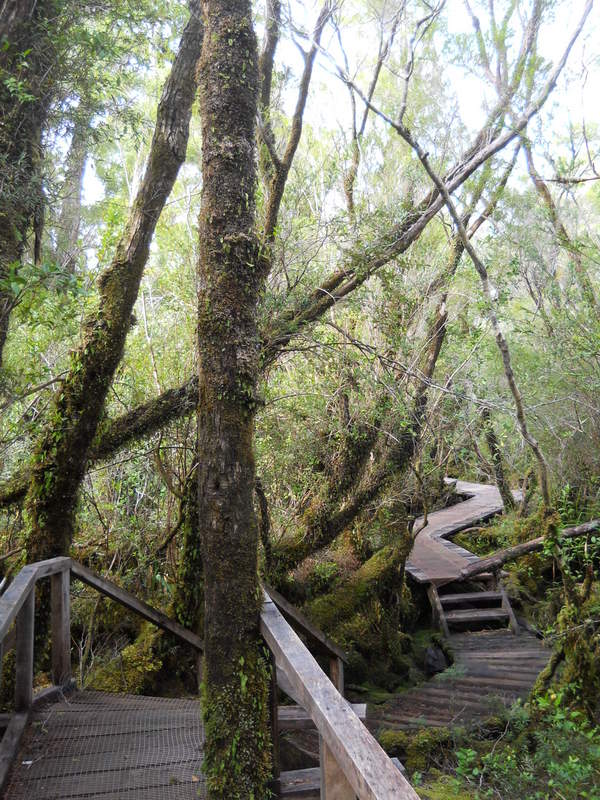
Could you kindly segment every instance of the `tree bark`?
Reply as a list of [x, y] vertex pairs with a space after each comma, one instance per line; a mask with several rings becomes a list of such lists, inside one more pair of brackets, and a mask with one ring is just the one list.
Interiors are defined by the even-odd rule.
[[505, 510], [512, 510], [515, 506], [515, 502], [504, 472], [504, 461], [501, 450], [493, 425], [489, 408], [484, 407], [482, 413], [484, 432], [485, 437], [492, 460], [496, 484], [500, 494]]
[[55, 395], [47, 423], [34, 450], [31, 466], [31, 479], [26, 501], [29, 526], [27, 541], [27, 559], [32, 561], [68, 554], [71, 542], [76, 498], [108, 390], [122, 355], [134, 305], [156, 223], [185, 157], [191, 112], [196, 87], [195, 72], [202, 44], [202, 28], [200, 19], [192, 8], [192, 15], [184, 32], [179, 50], [164, 88], [157, 113], [157, 121], [145, 175], [111, 265], [100, 277], [99, 308], [95, 316], [85, 320], [83, 344], [72, 354], [69, 373]]
[[208, 796], [212, 800], [240, 800], [267, 797], [271, 766], [269, 739], [269, 664], [258, 629], [262, 597], [258, 573], [258, 523], [254, 508], [255, 465], [253, 448], [260, 347], [257, 325], [257, 303], [266, 272], [255, 230], [255, 124], [258, 100], [258, 58], [250, 0], [203, 0], [205, 35], [200, 74], [200, 108], [202, 123], [202, 163], [203, 187], [199, 229], [200, 241], [198, 315], [199, 391], [198, 420], [198, 504], [201, 527], [205, 589], [205, 655], [203, 708], [206, 735], [205, 762]]
[[88, 152], [89, 136], [89, 129], [92, 118], [92, 112], [86, 108], [79, 110], [74, 120], [71, 141], [65, 164], [65, 174], [61, 193], [62, 199], [59, 218], [57, 224], [57, 237], [56, 258], [61, 267], [69, 272], [73, 272], [77, 262], [79, 237], [81, 222], [81, 207], [83, 179]]

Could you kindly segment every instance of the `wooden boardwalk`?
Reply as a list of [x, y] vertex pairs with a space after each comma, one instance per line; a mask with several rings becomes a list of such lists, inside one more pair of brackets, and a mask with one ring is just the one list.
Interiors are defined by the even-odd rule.
[[[14, 713], [2, 716], [4, 731], [0, 740], [0, 791], [6, 800], [160, 800], [196, 800], [207, 795], [202, 770], [204, 737], [199, 704], [196, 699], [172, 699], [79, 691], [71, 692], [70, 580], [83, 582], [171, 634], [198, 654], [204, 649], [200, 638], [137, 597], [66, 556], [23, 566], [0, 599], [0, 652], [14, 629]], [[274, 661], [270, 694], [274, 769], [272, 786], [274, 795], [289, 800], [307, 800], [325, 796], [342, 800], [419, 800], [397, 764], [387, 756], [362, 721], [366, 708], [349, 704], [343, 697], [344, 654], [282, 597], [279, 602], [265, 591], [259, 629]], [[34, 695], [35, 594], [38, 581], [51, 578], [51, 686]], [[319, 768], [282, 772], [279, 766], [279, 731], [300, 729], [315, 727], [320, 735]], [[328, 678], [283, 613], [330, 662]], [[299, 705], [277, 708], [277, 686]]]
[[34, 712], [5, 795], [6, 800], [68, 800], [75, 797], [90, 800], [196, 800], [205, 797], [202, 767], [204, 739], [199, 702], [195, 700], [171, 699], [80, 691]]
[[[417, 581], [428, 584], [434, 615], [446, 636], [454, 655], [454, 665], [425, 684], [400, 693], [382, 705], [369, 709], [369, 727], [376, 732], [384, 728], [400, 730], [475, 724], [488, 718], [499, 710], [528, 695], [539, 673], [547, 663], [550, 653], [542, 641], [533, 634], [520, 629], [507, 596], [495, 575], [481, 575], [472, 584], [461, 580], [461, 570], [470, 563], [479, 561], [478, 557], [447, 539], [454, 534], [501, 512], [503, 507], [499, 492], [492, 486], [457, 481], [456, 492], [468, 496], [468, 500], [430, 514], [428, 526], [419, 533], [407, 565], [407, 571]], [[488, 630], [484, 628], [506, 623], [512, 627]], [[484, 630], [463, 630], [483, 626]], [[449, 628], [460, 628], [462, 632], [452, 632]]]
[[383, 704], [369, 708], [368, 725], [376, 733], [383, 729], [406, 730], [433, 727], [473, 726], [490, 718], [519, 699], [527, 697], [539, 673], [548, 662], [549, 652], [540, 640], [532, 634], [524, 632], [517, 636], [506, 629], [456, 634], [449, 638], [456, 659], [451, 668], [439, 674], [427, 683], [400, 693]]
[[[470, 563], [480, 560], [477, 556], [465, 549], [448, 541], [447, 537], [492, 517], [504, 510], [498, 489], [494, 486], [460, 481], [456, 481], [456, 492], [461, 495], [468, 495], [468, 499], [457, 504], [429, 514], [427, 526], [417, 536], [407, 563], [407, 572], [418, 582], [439, 585], [460, 579], [460, 570]], [[422, 518], [415, 522], [415, 530], [422, 524]]]

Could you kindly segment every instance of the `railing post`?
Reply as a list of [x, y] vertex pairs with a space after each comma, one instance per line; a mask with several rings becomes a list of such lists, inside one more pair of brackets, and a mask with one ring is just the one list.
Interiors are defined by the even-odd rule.
[[337, 657], [331, 657], [330, 662], [330, 677], [331, 681], [341, 695], [344, 696], [344, 664], [341, 658]]
[[319, 736], [320, 771], [321, 775], [321, 783], [320, 796], [321, 800], [356, 800], [356, 795], [333, 755], [321, 736]]
[[33, 586], [30, 590], [24, 603], [16, 616], [16, 656], [15, 707], [17, 712], [26, 711], [31, 707], [33, 696], [33, 671], [34, 649], [34, 625], [35, 587]]
[[70, 621], [70, 570], [66, 569], [51, 576], [51, 625], [52, 647], [52, 680], [55, 686], [65, 686], [71, 679], [71, 644]]
[[270, 703], [271, 734], [272, 742], [272, 772], [273, 776], [272, 789], [277, 795], [280, 790], [280, 758], [279, 735], [278, 708], [278, 698], [277, 671], [274, 657], [271, 653], [271, 660]]

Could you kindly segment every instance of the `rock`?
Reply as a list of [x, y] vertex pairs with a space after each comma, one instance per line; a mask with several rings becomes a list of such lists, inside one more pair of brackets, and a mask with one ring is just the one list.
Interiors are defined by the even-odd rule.
[[424, 664], [424, 669], [427, 675], [433, 675], [443, 671], [449, 666], [446, 656], [440, 647], [436, 645], [429, 645], [425, 653]]

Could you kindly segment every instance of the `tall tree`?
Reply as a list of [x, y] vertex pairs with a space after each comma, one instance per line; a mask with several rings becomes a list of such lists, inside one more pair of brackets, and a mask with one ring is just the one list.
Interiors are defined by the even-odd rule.
[[203, 709], [207, 739], [205, 759], [209, 798], [235, 800], [266, 797], [270, 766], [268, 694], [269, 665], [258, 630], [262, 596], [258, 575], [258, 524], [253, 504], [255, 469], [253, 442], [258, 387], [260, 344], [257, 323], [257, 305], [266, 270], [255, 229], [256, 154], [255, 129], [258, 101], [258, 56], [250, 0], [203, 0], [205, 35], [200, 75], [200, 107], [202, 122], [202, 163], [203, 187], [200, 226], [198, 320], [199, 384], [198, 429], [198, 503], [202, 537], [205, 580], [205, 660]]
[[72, 537], [74, 514], [78, 490], [109, 387], [122, 355], [132, 319], [132, 313], [156, 224], [182, 164], [185, 159], [192, 105], [196, 88], [196, 71], [202, 44], [202, 27], [196, 0], [191, 1], [192, 14], [183, 34], [178, 52], [163, 90], [157, 113], [157, 120], [145, 174], [111, 264], [101, 275], [99, 283], [100, 294], [98, 310], [86, 319], [82, 344], [72, 355], [68, 373], [54, 397], [52, 407], [33, 454], [29, 489], [26, 500], [29, 523], [27, 554], [30, 561], [68, 553]]

